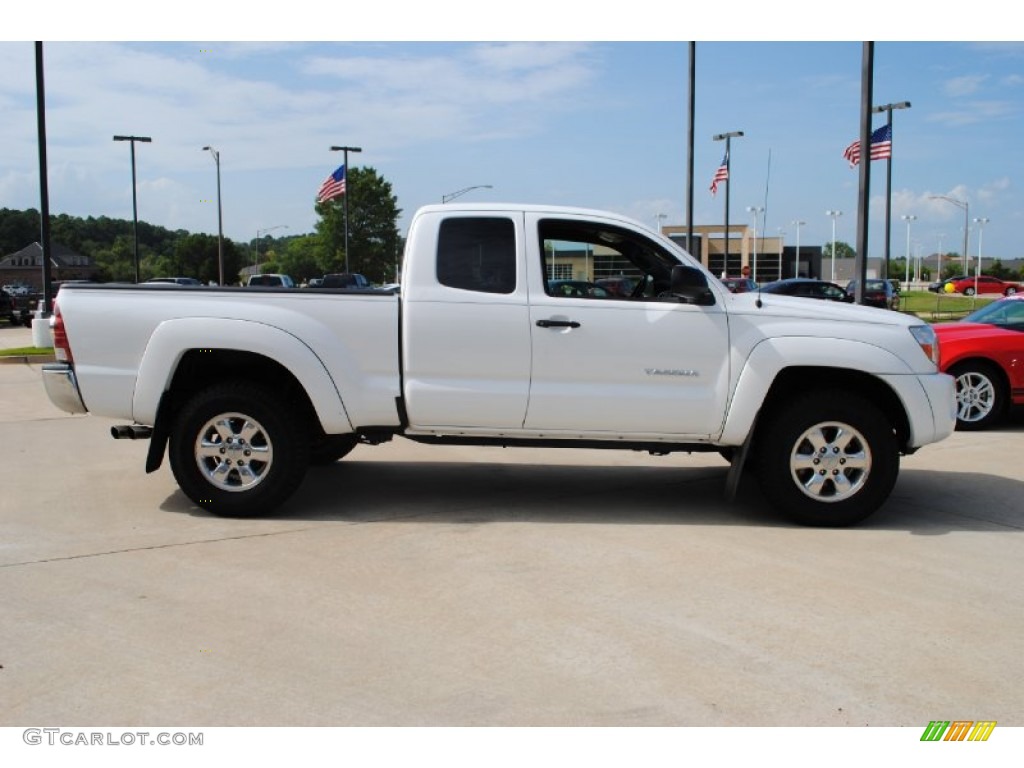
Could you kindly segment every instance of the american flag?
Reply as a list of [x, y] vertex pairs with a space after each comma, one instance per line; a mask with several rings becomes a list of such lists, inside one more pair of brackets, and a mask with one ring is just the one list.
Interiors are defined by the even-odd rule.
[[727, 182], [729, 174], [729, 156], [727, 151], [713, 178], [710, 188], [711, 193], [713, 196], [716, 194], [719, 182]]
[[322, 183], [317, 196], [317, 202], [322, 203], [345, 194], [346, 190], [346, 173], [345, 166], [341, 165], [331, 174]]
[[[887, 123], [872, 133], [871, 138], [871, 160], [890, 159], [892, 154], [892, 137], [891, 124]], [[858, 140], [850, 144], [844, 152], [844, 158], [848, 160], [852, 168], [860, 162], [860, 141]]]

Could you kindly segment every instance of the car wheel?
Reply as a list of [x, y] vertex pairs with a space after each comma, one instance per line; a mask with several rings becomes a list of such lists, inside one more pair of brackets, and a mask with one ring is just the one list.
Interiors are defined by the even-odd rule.
[[757, 468], [762, 492], [775, 508], [800, 525], [839, 527], [856, 524], [877, 510], [889, 496], [896, 481], [899, 465], [899, 452], [893, 428], [876, 404], [846, 391], [831, 391], [807, 395], [779, 408], [761, 424], [757, 437]]
[[351, 452], [358, 443], [358, 438], [352, 434], [343, 435], [326, 435], [314, 442], [310, 447], [309, 464], [316, 466], [328, 465], [339, 460]]
[[980, 361], [961, 363], [950, 368], [949, 373], [955, 377], [956, 405], [956, 426], [958, 430], [969, 431], [981, 430], [991, 427], [1002, 418], [1008, 403], [1005, 385], [996, 368], [990, 364]]
[[299, 426], [305, 422], [294, 414], [285, 401], [269, 390], [242, 382], [234, 382], [215, 386], [200, 392], [185, 404], [171, 428], [169, 454], [172, 471], [183, 492], [200, 507], [222, 516], [244, 516], [264, 514], [276, 508], [294, 492], [304, 477], [308, 460], [308, 437]]
[[971, 296], [975, 295], [975, 291], [974, 287], [968, 287], [964, 289], [964, 295], [967, 296]]
[[1017, 288], [1012, 286], [1009, 286], [1005, 291], [1005, 295], [1009, 296], [1013, 295], [1017, 293]]

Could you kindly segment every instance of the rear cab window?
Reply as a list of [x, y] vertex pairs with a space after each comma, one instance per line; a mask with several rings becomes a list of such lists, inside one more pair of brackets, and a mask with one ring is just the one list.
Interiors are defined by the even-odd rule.
[[515, 292], [517, 283], [515, 229], [513, 221], [506, 217], [454, 217], [443, 220], [440, 226], [436, 264], [436, 278], [441, 285], [458, 289], [485, 293], [508, 294]]

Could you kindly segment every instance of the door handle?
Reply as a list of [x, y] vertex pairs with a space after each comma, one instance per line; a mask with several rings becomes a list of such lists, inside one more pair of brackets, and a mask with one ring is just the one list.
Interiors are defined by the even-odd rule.
[[578, 328], [582, 325], [579, 322], [566, 320], [557, 320], [541, 319], [536, 322], [536, 326], [543, 328], [560, 328], [564, 327], [569, 328]]

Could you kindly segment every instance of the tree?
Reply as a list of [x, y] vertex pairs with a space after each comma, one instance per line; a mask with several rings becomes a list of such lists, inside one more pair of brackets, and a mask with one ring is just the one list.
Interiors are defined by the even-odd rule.
[[[396, 221], [400, 212], [391, 184], [378, 175], [372, 167], [347, 169], [347, 178], [349, 250], [348, 259], [349, 271], [361, 273], [374, 282], [388, 282], [394, 280], [400, 239]], [[345, 271], [345, 202], [343, 196], [323, 203], [316, 203], [316, 210], [321, 218], [315, 227], [321, 248], [317, 251], [318, 263], [324, 273]]]
[[[195, 277], [205, 283], [219, 281], [218, 237], [212, 235], [200, 234], [189, 234], [178, 239], [174, 246], [172, 260], [165, 262], [165, 268], [171, 270], [168, 276], [186, 276]], [[234, 241], [224, 238], [224, 268], [225, 282], [229, 284], [234, 281], [242, 265], [242, 259]]]
[[995, 259], [988, 268], [984, 269], [985, 274], [1004, 280], [1014, 280], [1017, 274], [1011, 269], [1005, 266], [1000, 259]]
[[[848, 244], [842, 241], [836, 241], [835, 245], [836, 259], [855, 258], [855, 250]], [[831, 259], [832, 255], [832, 242], [830, 241], [822, 246], [822, 255], [823, 259]]]
[[323, 247], [319, 235], [309, 234], [299, 237], [295, 237], [290, 239], [280, 258], [280, 267], [284, 273], [289, 275], [298, 283], [307, 281], [311, 278], [322, 276], [326, 272], [320, 266], [323, 261]]
[[101, 279], [105, 281], [128, 282], [134, 282], [135, 277], [134, 260], [134, 242], [130, 235], [117, 235], [110, 246], [96, 250], [93, 254]]
[[945, 280], [963, 274], [962, 262], [957, 254], [950, 253], [945, 255], [942, 262], [943, 266], [941, 272], [941, 279]]

